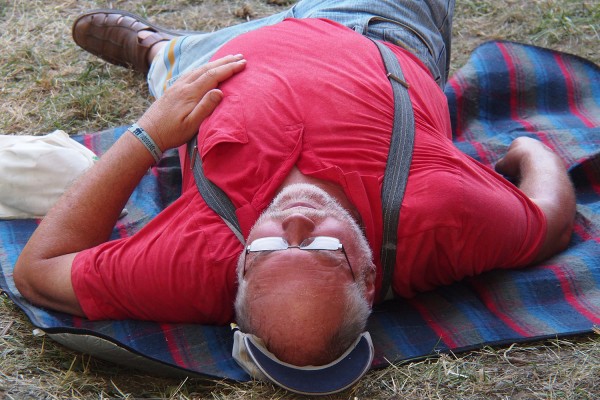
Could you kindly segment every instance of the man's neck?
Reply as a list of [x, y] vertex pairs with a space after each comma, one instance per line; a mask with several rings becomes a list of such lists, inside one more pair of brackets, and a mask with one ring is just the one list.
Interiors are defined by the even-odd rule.
[[278, 193], [289, 185], [300, 183], [312, 184], [323, 190], [336, 200], [346, 209], [359, 225], [362, 225], [362, 219], [357, 209], [349, 200], [341, 186], [332, 182], [319, 179], [302, 174], [296, 166], [294, 166], [278, 190]]

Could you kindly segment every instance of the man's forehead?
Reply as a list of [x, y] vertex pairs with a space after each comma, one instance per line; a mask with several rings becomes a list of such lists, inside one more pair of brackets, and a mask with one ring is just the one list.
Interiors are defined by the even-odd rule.
[[250, 305], [254, 304], [260, 307], [266, 307], [279, 310], [282, 305], [290, 311], [302, 305], [312, 308], [319, 308], [321, 302], [342, 301], [347, 291], [347, 285], [351, 284], [352, 280], [344, 275], [331, 271], [321, 274], [309, 270], [301, 271], [288, 270], [275, 272], [267, 271], [260, 273], [248, 282], [247, 292]]

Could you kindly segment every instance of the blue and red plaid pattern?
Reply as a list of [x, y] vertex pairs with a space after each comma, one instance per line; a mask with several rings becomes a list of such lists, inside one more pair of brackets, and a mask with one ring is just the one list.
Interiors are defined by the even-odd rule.
[[[458, 351], [493, 345], [590, 332], [600, 321], [600, 68], [578, 57], [535, 47], [501, 41], [486, 43], [475, 50], [469, 62], [452, 77], [446, 88], [456, 145], [467, 154], [487, 165], [492, 165], [502, 156], [513, 139], [525, 135], [537, 138], [556, 151], [568, 166], [577, 194], [577, 213], [575, 231], [568, 249], [542, 264], [521, 270], [492, 272], [406, 300], [395, 300], [377, 306], [370, 320], [369, 327], [376, 349], [375, 367], [382, 367], [391, 362], [429, 355], [449, 350]], [[249, 378], [231, 358], [232, 334], [228, 327], [221, 327], [129, 321], [106, 321], [94, 322], [34, 307], [19, 295], [12, 281], [12, 269], [20, 251], [37, 225], [35, 220], [0, 221], [0, 286], [27, 315], [35, 326], [48, 332], [94, 335], [111, 341], [126, 349], [155, 361], [207, 376], [244, 380]], [[179, 165], [176, 154], [170, 151], [144, 178], [127, 205], [128, 213], [115, 228], [114, 237], [128, 236], [135, 232], [177, 196], [180, 188]], [[122, 127], [94, 134], [76, 136], [77, 140], [101, 155], [126, 128]]]

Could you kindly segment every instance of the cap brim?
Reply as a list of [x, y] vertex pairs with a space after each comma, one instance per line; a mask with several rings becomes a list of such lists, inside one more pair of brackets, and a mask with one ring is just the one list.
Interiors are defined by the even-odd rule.
[[373, 346], [368, 332], [364, 332], [346, 352], [336, 360], [324, 366], [317, 366], [297, 367], [279, 360], [261, 345], [253, 340], [251, 336], [245, 336], [244, 340], [249, 354], [258, 368], [274, 383], [286, 389], [300, 394], [313, 395], [322, 395], [335, 393], [343, 390], [351, 386], [363, 376], [370, 368], [373, 358]]

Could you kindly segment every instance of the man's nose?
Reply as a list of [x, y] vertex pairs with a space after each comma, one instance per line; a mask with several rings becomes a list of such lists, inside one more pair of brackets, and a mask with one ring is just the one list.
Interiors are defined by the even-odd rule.
[[298, 245], [305, 239], [310, 236], [310, 234], [315, 228], [315, 224], [311, 219], [300, 213], [295, 213], [288, 216], [282, 221], [282, 227], [286, 235], [286, 239], [290, 245]]

